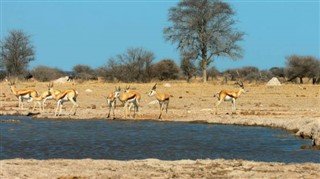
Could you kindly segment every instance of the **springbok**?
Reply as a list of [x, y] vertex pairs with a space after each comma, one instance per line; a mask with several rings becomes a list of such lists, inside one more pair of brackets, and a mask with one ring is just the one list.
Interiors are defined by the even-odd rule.
[[41, 112], [45, 111], [44, 110], [44, 103], [43, 101], [49, 96], [51, 96], [49, 89], [47, 89], [49, 90], [42, 93], [40, 94], [42, 95], [35, 96], [33, 99], [34, 105], [32, 111], [33, 113], [35, 109], [37, 104], [39, 104], [40, 113]]
[[[46, 101], [49, 100], [54, 100], [54, 99], [50, 91], [49, 90], [44, 92], [40, 95], [43, 96], [45, 96], [43, 100], [42, 99], [42, 104], [43, 110], [44, 112], [44, 108], [46, 105]], [[51, 89], [52, 93], [56, 95], [56, 96], [60, 93], [62, 92], [60, 90], [52, 89], [52, 91]]]
[[9, 84], [10, 89], [14, 95], [18, 98], [19, 103], [18, 105], [20, 109], [23, 109], [23, 101], [25, 98], [28, 102], [32, 102], [33, 99], [37, 96], [38, 96], [38, 92], [34, 89], [30, 89], [26, 88], [27, 89], [21, 89], [17, 90], [15, 87], [15, 82], [9, 81], [9, 82], [8, 86]]
[[73, 103], [73, 108], [72, 106], [71, 112], [74, 111], [73, 114], [74, 115], [75, 115], [78, 107], [78, 104], [76, 103], [76, 99], [78, 95], [78, 92], [76, 90], [72, 89], [65, 90], [58, 94], [54, 94], [53, 83], [52, 83], [48, 85], [50, 93], [51, 94], [53, 98], [57, 101], [57, 106], [55, 112], [55, 116], [60, 116], [62, 109], [64, 101], [65, 102], [69, 101]]
[[156, 90], [157, 84], [155, 84], [149, 93], [148, 96], [155, 96], [155, 97], [159, 103], [160, 107], [160, 114], [158, 118], [159, 119], [161, 119], [162, 115], [162, 112], [164, 109], [165, 108], [167, 114], [168, 108], [170, 97], [170, 95], [165, 93], [157, 93]]
[[214, 96], [218, 96], [218, 101], [217, 101], [215, 106], [216, 110], [215, 114], [219, 113], [218, 112], [218, 107], [221, 103], [223, 101], [231, 101], [232, 103], [232, 114], [235, 114], [236, 112], [236, 99], [240, 97], [241, 94], [246, 92], [244, 88], [243, 82], [238, 81], [238, 82], [235, 83], [241, 87], [236, 91], [222, 90]]
[[135, 118], [135, 115], [139, 108], [139, 104], [141, 97], [140, 93], [139, 93], [135, 91], [130, 90], [130, 86], [128, 87], [126, 87], [126, 89], [124, 93], [123, 93], [119, 96], [119, 100], [124, 104], [124, 117], [126, 120], [128, 111], [128, 109], [130, 114], [132, 106], [134, 110], [133, 118]]
[[107, 118], [111, 117], [110, 116], [111, 109], [112, 109], [113, 115], [113, 119], [115, 119], [115, 113], [114, 111], [116, 107], [116, 100], [119, 98], [121, 89], [119, 88], [121, 87], [116, 88], [118, 87], [115, 87], [115, 91], [110, 93], [109, 94], [106, 98], [108, 107], [109, 107], [109, 110]]

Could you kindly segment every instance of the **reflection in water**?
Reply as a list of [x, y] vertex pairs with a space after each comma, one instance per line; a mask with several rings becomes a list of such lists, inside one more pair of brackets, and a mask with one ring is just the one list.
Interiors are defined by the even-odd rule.
[[[260, 161], [297, 162], [316, 162], [320, 163], [320, 150], [301, 150], [300, 146], [310, 144], [310, 140], [303, 140], [295, 137], [287, 132], [282, 130], [259, 127], [251, 127], [205, 124], [177, 123], [177, 122], [125, 121], [85, 120], [35, 120], [26, 117], [13, 117], [21, 122], [17, 123], [1, 122], [0, 128], [1, 132], [0, 159], [19, 158], [27, 158], [44, 159], [55, 158], [78, 159], [86, 158], [101, 159], [111, 159], [122, 160], [156, 158], [165, 160], [221, 158], [228, 159], [240, 159]], [[0, 120], [8, 120], [14, 118], [12, 117], [1, 116]]]

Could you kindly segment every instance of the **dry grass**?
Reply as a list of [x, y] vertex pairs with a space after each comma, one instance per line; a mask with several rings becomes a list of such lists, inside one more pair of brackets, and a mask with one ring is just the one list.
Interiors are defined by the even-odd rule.
[[[269, 87], [263, 85], [245, 84], [247, 93], [243, 94], [237, 101], [237, 113], [241, 115], [288, 115], [288, 114], [305, 116], [306, 115], [320, 116], [320, 100], [319, 93], [320, 87], [316, 85], [288, 85]], [[163, 115], [164, 119], [180, 118], [192, 114], [205, 113], [212, 114], [214, 105], [217, 100], [213, 95], [223, 89], [237, 90], [238, 87], [234, 85], [217, 85], [211, 82], [206, 84], [200, 83], [188, 83], [180, 81], [174, 81], [170, 82], [163, 82], [158, 84], [158, 91], [164, 92], [173, 95], [170, 100], [169, 109], [169, 113]], [[151, 90], [153, 83], [144, 84], [138, 83], [133, 83], [129, 84], [123, 83], [104, 83], [95, 81], [93, 82], [54, 84], [54, 89], [65, 90], [71, 88], [77, 89], [79, 93], [78, 100], [81, 109], [77, 116], [91, 118], [95, 116], [89, 115], [85, 116], [81, 111], [97, 114], [96, 118], [102, 118], [106, 115], [107, 109], [106, 102], [104, 97], [110, 92], [114, 90], [115, 86], [120, 86], [123, 90], [128, 84], [133, 89], [141, 93], [142, 97], [141, 102], [141, 110], [138, 117], [142, 119], [147, 118], [156, 118], [159, 108], [158, 104], [152, 103], [155, 99], [146, 95]], [[9, 107], [14, 107], [17, 103], [17, 99], [10, 91], [8, 86], [4, 83], [2, 83], [0, 100], [1, 102], [0, 108]], [[36, 89], [40, 92], [47, 90], [47, 83], [31, 82], [17, 83], [17, 89], [31, 87]], [[231, 102], [223, 102], [219, 108], [219, 114], [231, 114]], [[50, 116], [56, 106], [54, 101], [50, 101], [47, 107], [49, 110], [46, 115]], [[66, 103], [63, 112], [65, 115], [71, 107], [71, 103]], [[117, 108], [116, 113], [117, 118], [122, 118], [122, 108]], [[25, 106], [31, 108], [32, 103], [26, 103]], [[165, 87], [164, 83], [169, 83], [172, 87]]]

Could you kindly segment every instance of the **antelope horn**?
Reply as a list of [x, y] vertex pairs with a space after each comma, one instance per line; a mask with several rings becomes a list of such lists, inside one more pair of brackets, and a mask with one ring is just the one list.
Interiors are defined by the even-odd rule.
[[152, 89], [155, 90], [157, 85], [157, 82], [153, 87]]
[[238, 83], [240, 87], [244, 88], [243, 82], [241, 81], [238, 82]]

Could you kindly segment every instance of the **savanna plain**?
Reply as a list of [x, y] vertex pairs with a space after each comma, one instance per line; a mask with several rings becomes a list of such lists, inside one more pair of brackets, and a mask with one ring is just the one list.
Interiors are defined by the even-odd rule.
[[[162, 119], [158, 119], [159, 111], [159, 105], [154, 98], [147, 95], [155, 83], [106, 83], [98, 81], [84, 82], [55, 83], [54, 88], [59, 90], [76, 89], [79, 93], [77, 100], [79, 107], [75, 116], [69, 115], [72, 105], [69, 101], [65, 103], [61, 116], [54, 116], [56, 104], [54, 100], [48, 101], [44, 112], [40, 113], [38, 108], [31, 114], [33, 103], [24, 102], [25, 109], [18, 109], [18, 100], [11, 92], [7, 82], [1, 82], [1, 96], [0, 115], [31, 115], [35, 118], [42, 119], [90, 119], [123, 120], [124, 111], [119, 101], [115, 113], [115, 119], [107, 117], [108, 109], [105, 97], [118, 86], [123, 90], [128, 85], [134, 90], [141, 94], [140, 110], [135, 118], [129, 118], [125, 120], [153, 120], [226, 124], [235, 125], [264, 126], [285, 129], [301, 137], [312, 139], [315, 150], [320, 144], [320, 86], [306, 84], [302, 85], [292, 84], [284, 84], [280, 86], [268, 86], [264, 84], [244, 83], [247, 92], [238, 98], [236, 114], [231, 114], [231, 102], [223, 102], [219, 107], [218, 114], [215, 114], [214, 106], [218, 98], [213, 96], [222, 89], [235, 90], [240, 88], [232, 83], [221, 85], [219, 81], [205, 83], [177, 81], [158, 82], [157, 92], [163, 92], [171, 95], [168, 112], [162, 114]], [[136, 160], [124, 161], [83, 159], [79, 160], [63, 159], [37, 160], [33, 159], [9, 159], [0, 161], [0, 178], [320, 178], [320, 163], [296, 163], [258, 162], [242, 160], [231, 160], [219, 159], [164, 161], [156, 159]], [[32, 82], [17, 82], [16, 89], [33, 88], [40, 92], [46, 91], [48, 83]]]

